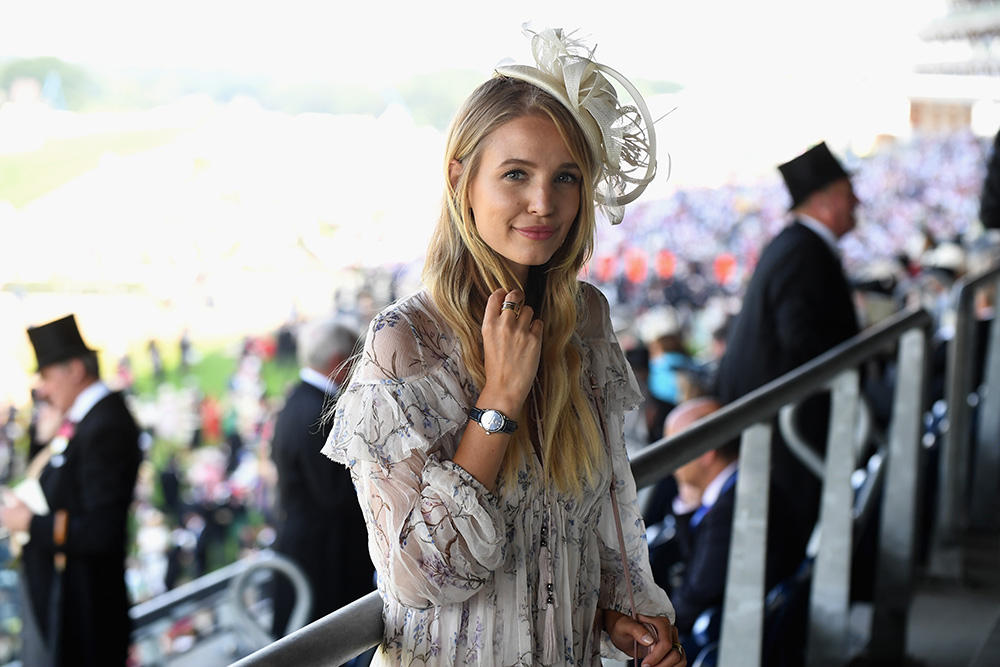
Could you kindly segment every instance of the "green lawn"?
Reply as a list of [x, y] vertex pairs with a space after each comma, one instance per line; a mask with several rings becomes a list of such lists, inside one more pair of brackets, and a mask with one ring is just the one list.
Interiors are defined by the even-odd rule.
[[[184, 373], [180, 367], [178, 351], [174, 345], [162, 345], [160, 349], [164, 367], [164, 381], [178, 387], [194, 384], [206, 395], [222, 400], [226, 396], [229, 380], [237, 369], [237, 343], [217, 343], [213, 345], [197, 346], [197, 361]], [[289, 385], [296, 380], [299, 371], [297, 365], [277, 362], [272, 360], [263, 362], [261, 377], [265, 385], [266, 396], [270, 398], [283, 396]], [[147, 347], [145, 343], [129, 350], [135, 381], [133, 388], [139, 396], [155, 394], [156, 384]]]
[[66, 139], [48, 139], [42, 148], [34, 151], [0, 155], [0, 201], [7, 201], [19, 208], [98, 166], [101, 156], [109, 152], [124, 156], [142, 152], [153, 148], [171, 143], [179, 133], [179, 128], [105, 133]]

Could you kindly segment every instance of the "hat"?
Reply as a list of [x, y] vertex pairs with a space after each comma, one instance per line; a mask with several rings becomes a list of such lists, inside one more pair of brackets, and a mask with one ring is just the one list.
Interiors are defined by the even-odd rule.
[[680, 318], [676, 310], [669, 306], [658, 306], [652, 308], [639, 317], [637, 323], [640, 339], [647, 345], [665, 336], [679, 335], [682, 329]]
[[951, 242], [943, 242], [934, 248], [925, 252], [921, 259], [922, 267], [945, 270], [955, 274], [964, 273], [966, 265], [966, 252], [959, 244]]
[[825, 143], [821, 142], [794, 159], [778, 167], [792, 197], [792, 209], [796, 208], [806, 200], [811, 194], [840, 179], [850, 177], [836, 158], [831, 153]]
[[71, 314], [55, 321], [35, 327], [29, 327], [27, 333], [34, 348], [39, 370], [50, 365], [89, 354], [95, 352], [86, 346], [78, 329], [74, 315]]
[[[499, 75], [525, 81], [549, 93], [567, 109], [578, 123], [592, 152], [599, 163], [595, 186], [595, 201], [612, 224], [619, 224], [624, 216], [624, 207], [638, 198], [656, 175], [656, 138], [652, 117], [642, 96], [632, 83], [617, 71], [594, 60], [594, 50], [561, 29], [547, 28], [536, 33], [524, 23], [523, 30], [530, 39], [536, 66], [504, 62], [494, 69]], [[634, 105], [620, 102], [614, 83], [629, 94]]]

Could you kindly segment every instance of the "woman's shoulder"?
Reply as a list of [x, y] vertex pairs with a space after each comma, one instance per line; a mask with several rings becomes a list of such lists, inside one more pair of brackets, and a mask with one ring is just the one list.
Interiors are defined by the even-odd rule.
[[440, 366], [454, 351], [455, 339], [434, 306], [429, 294], [424, 290], [420, 290], [389, 305], [372, 318], [366, 334], [364, 351], [360, 360], [360, 374], [355, 374], [355, 379], [398, 380], [422, 376]]
[[581, 310], [579, 321], [578, 333], [584, 340], [605, 337], [610, 319], [610, 308], [608, 300], [601, 290], [592, 284], [580, 280], [579, 285], [580, 294], [579, 303]]

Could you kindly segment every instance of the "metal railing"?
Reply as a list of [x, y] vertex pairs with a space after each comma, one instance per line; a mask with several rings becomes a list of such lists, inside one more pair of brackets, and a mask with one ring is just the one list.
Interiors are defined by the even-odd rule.
[[[997, 486], [1000, 475], [1000, 330], [994, 317], [987, 336], [985, 372], [982, 387], [973, 386], [976, 371], [975, 356], [978, 319], [976, 311], [975, 296], [981, 289], [995, 288], [1000, 294], [1000, 264], [977, 276], [960, 279], [953, 287], [951, 304], [955, 317], [954, 335], [948, 347], [945, 398], [949, 428], [945, 430], [939, 470], [939, 496], [930, 564], [933, 574], [959, 580], [964, 574], [960, 539], [969, 528], [996, 529], [1000, 513], [1000, 491]], [[972, 440], [973, 431], [970, 427], [974, 401], [977, 415], [976, 442]]]
[[898, 373], [886, 464], [883, 514], [892, 516], [894, 521], [881, 523], [875, 608], [869, 653], [873, 656], [902, 658], [905, 648], [905, 625], [913, 572], [921, 422], [926, 374], [926, 330], [932, 319], [926, 311], [910, 311], [897, 314], [795, 370], [732, 403], [683, 432], [639, 453], [633, 460], [633, 469], [639, 486], [650, 484], [684, 463], [741, 435], [741, 461], [732, 539], [728, 572], [719, 665], [760, 665], [764, 623], [764, 580], [770, 472], [771, 419], [785, 406], [826, 387], [832, 389], [832, 408], [821, 505], [822, 545], [814, 565], [810, 598], [808, 664], [847, 664], [851, 545], [853, 541], [853, 489], [850, 484], [853, 460], [853, 433], [860, 396], [857, 366], [878, 354], [898, 345]]
[[132, 638], [140, 663], [146, 667], [158, 667], [183, 662], [187, 655], [171, 655], [165, 649], [163, 638], [177, 621], [209, 610], [214, 618], [210, 635], [228, 635], [224, 650], [227, 655], [218, 657], [218, 664], [242, 657], [272, 643], [274, 639], [250, 610], [254, 602], [247, 603], [248, 596], [260, 599], [261, 595], [248, 595], [254, 588], [266, 585], [277, 571], [288, 578], [295, 590], [295, 602], [288, 624], [289, 628], [300, 629], [307, 621], [312, 599], [310, 587], [300, 568], [288, 559], [270, 550], [263, 550], [132, 607], [129, 612], [133, 625]]
[[[883, 512], [891, 512], [894, 521], [882, 522], [879, 543], [880, 555], [870, 654], [877, 658], [901, 658], [905, 650], [906, 617], [913, 574], [921, 419], [924, 397], [927, 337], [931, 316], [923, 310], [901, 312], [818, 358], [725, 407], [681, 433], [651, 445], [632, 457], [632, 470], [639, 488], [654, 484], [681, 465], [741, 434], [743, 440], [731, 553], [727, 585], [720, 665], [759, 666], [763, 636], [767, 511], [772, 417], [784, 406], [822, 389], [832, 388], [832, 414], [821, 511], [823, 545], [813, 571], [808, 655], [810, 664], [847, 664], [851, 544], [853, 539], [853, 490], [850, 483], [853, 460], [853, 430], [860, 397], [858, 365], [888, 349], [898, 347], [898, 376], [885, 470], [886, 498]], [[333, 665], [359, 655], [382, 639], [381, 600], [375, 592], [240, 660], [235, 667]]]

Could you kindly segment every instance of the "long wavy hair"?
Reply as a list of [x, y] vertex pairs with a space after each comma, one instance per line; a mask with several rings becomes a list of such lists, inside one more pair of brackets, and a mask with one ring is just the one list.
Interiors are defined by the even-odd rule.
[[[595, 234], [594, 176], [598, 167], [581, 130], [568, 110], [555, 98], [539, 88], [521, 80], [498, 75], [477, 88], [458, 111], [448, 131], [444, 163], [445, 191], [442, 211], [429, 246], [423, 276], [435, 304], [458, 337], [464, 361], [478, 387], [485, 386], [482, 332], [482, 317], [488, 297], [495, 289], [520, 287], [544, 325], [538, 378], [517, 421], [522, 425], [513, 436], [504, 459], [502, 476], [512, 481], [532, 451], [531, 435], [538, 437], [544, 469], [555, 489], [579, 496], [594, 488], [604, 451], [602, 437], [581, 382], [582, 365], [581, 350], [571, 341], [583, 309], [577, 275], [592, 254]], [[499, 126], [528, 114], [551, 118], [582, 172], [579, 213], [562, 245], [544, 266], [530, 268], [526, 285], [522, 285], [502, 256], [488, 246], [477, 231], [469, 202], [469, 186], [480, 168], [485, 140]], [[453, 188], [449, 176], [452, 159], [464, 164], [461, 174]], [[542, 426], [537, 434], [536, 417]]]

